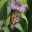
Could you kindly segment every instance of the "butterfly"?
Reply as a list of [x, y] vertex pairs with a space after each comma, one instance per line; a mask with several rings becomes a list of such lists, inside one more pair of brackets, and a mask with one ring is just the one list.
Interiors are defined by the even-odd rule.
[[11, 16], [11, 29], [14, 29], [15, 24], [19, 22], [20, 18], [20, 14], [16, 13], [13, 13]]

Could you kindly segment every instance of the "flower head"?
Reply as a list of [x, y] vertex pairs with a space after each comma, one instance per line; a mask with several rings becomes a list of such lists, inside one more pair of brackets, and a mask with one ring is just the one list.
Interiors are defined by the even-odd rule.
[[15, 8], [18, 12], [22, 12], [26, 11], [26, 6], [22, 4], [23, 5], [19, 6], [14, 2], [12, 2], [10, 6], [11, 8], [11, 9], [15, 10]]

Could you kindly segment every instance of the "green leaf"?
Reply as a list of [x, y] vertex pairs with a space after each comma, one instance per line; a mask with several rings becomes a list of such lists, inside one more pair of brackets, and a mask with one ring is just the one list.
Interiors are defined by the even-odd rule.
[[3, 21], [5, 20], [0, 20], [0, 28], [3, 24]]
[[0, 11], [1, 9], [7, 0], [1, 0], [0, 3]]
[[11, 10], [9, 6], [7, 8], [7, 16], [10, 14]]
[[19, 29], [21, 32], [24, 32], [23, 27], [22, 28], [21, 24], [17, 23], [15, 26], [15, 28]]
[[24, 18], [25, 19], [27, 24], [27, 29], [28, 27], [28, 20], [24, 13], [21, 14], [22, 18]]
[[8, 32], [9, 30], [8, 31], [8, 26], [10, 22], [10, 16], [9, 16], [6, 21], [5, 29], [4, 32]]
[[6, 21], [6, 26], [8, 26], [10, 22], [10, 16], [9, 16]]
[[25, 4], [27, 4], [27, 0], [23, 0], [21, 1]]
[[9, 32], [9, 31], [8, 27], [5, 27], [4, 32]]

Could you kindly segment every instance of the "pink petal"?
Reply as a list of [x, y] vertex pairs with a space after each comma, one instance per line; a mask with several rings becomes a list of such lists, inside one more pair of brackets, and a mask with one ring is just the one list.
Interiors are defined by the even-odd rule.
[[12, 8], [10, 9], [14, 9], [12, 10], [16, 9], [16, 6], [14, 1], [13, 3], [11, 3], [10, 7]]
[[26, 7], [24, 5], [20, 7], [20, 12], [22, 12], [26, 11]]

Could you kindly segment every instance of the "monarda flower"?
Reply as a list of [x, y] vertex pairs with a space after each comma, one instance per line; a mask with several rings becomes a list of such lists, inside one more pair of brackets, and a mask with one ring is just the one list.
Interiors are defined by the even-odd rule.
[[22, 4], [23, 5], [19, 6], [14, 2], [11, 2], [10, 7], [11, 9], [16, 10], [19, 12], [23, 12], [26, 11], [26, 5]]

